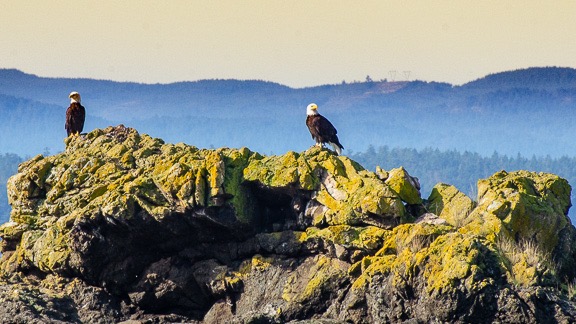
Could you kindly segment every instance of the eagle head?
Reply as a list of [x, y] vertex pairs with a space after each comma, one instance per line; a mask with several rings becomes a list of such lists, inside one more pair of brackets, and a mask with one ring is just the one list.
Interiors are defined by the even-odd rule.
[[71, 103], [77, 102], [78, 103], [82, 102], [81, 101], [81, 98], [79, 93], [74, 91], [69, 94], [69, 98], [71, 99]]
[[314, 103], [312, 103], [307, 106], [307, 115], [314, 115], [318, 114], [317, 111], [318, 106]]

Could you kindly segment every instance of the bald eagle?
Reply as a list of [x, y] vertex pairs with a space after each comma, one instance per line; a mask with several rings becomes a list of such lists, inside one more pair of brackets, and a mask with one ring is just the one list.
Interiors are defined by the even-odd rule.
[[312, 103], [307, 106], [307, 115], [306, 124], [311, 134], [313, 139], [316, 141], [316, 145], [323, 147], [323, 144], [326, 143], [330, 144], [333, 148], [335, 152], [339, 155], [341, 154], [341, 150], [345, 148], [341, 145], [337, 136], [337, 131], [333, 125], [324, 117], [317, 112], [318, 106], [314, 103]]
[[81, 104], [81, 98], [79, 92], [71, 92], [69, 96], [71, 102], [69, 107], [66, 112], [66, 118], [65, 127], [68, 136], [74, 134], [78, 135], [82, 132], [85, 120], [85, 108]]

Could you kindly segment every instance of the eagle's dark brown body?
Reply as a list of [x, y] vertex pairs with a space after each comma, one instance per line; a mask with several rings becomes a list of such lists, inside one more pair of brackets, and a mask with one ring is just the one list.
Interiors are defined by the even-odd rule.
[[338, 151], [337, 146], [340, 150], [344, 148], [340, 143], [337, 135], [337, 131], [333, 125], [326, 118], [321, 115], [317, 113], [313, 115], [308, 115], [306, 120], [306, 124], [312, 136], [316, 143], [321, 145], [327, 143], [333, 146], [337, 152]]
[[69, 137], [72, 134], [79, 134], [82, 132], [85, 120], [85, 109], [80, 103], [76, 102], [72, 102], [66, 112], [66, 117], [65, 128]]

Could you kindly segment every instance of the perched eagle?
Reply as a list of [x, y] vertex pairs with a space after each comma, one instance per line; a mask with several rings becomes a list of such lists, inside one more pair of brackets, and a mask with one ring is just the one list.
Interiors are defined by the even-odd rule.
[[312, 103], [307, 106], [307, 115], [306, 124], [313, 138], [316, 142], [316, 144], [322, 147], [325, 142], [331, 145], [336, 153], [340, 156], [343, 146], [341, 145], [337, 136], [337, 131], [333, 125], [324, 117], [317, 112], [318, 106], [314, 103]]
[[69, 96], [71, 102], [69, 107], [66, 112], [66, 117], [65, 128], [69, 137], [72, 133], [77, 135], [82, 132], [85, 120], [85, 108], [81, 104], [81, 98], [79, 92], [71, 92]]

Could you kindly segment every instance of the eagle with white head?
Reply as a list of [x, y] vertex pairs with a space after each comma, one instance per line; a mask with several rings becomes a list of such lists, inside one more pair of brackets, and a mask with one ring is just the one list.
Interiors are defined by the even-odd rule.
[[70, 100], [70, 105], [66, 112], [66, 116], [65, 127], [68, 136], [73, 135], [79, 135], [82, 131], [84, 126], [85, 118], [85, 108], [81, 104], [81, 98], [79, 92], [71, 92], [69, 96]]
[[343, 147], [340, 143], [337, 135], [337, 131], [328, 119], [321, 115], [317, 112], [318, 106], [314, 103], [312, 103], [307, 106], [307, 115], [306, 124], [311, 134], [312, 138], [316, 141], [316, 145], [322, 147], [326, 143], [332, 146], [333, 150], [339, 155], [341, 154]]

